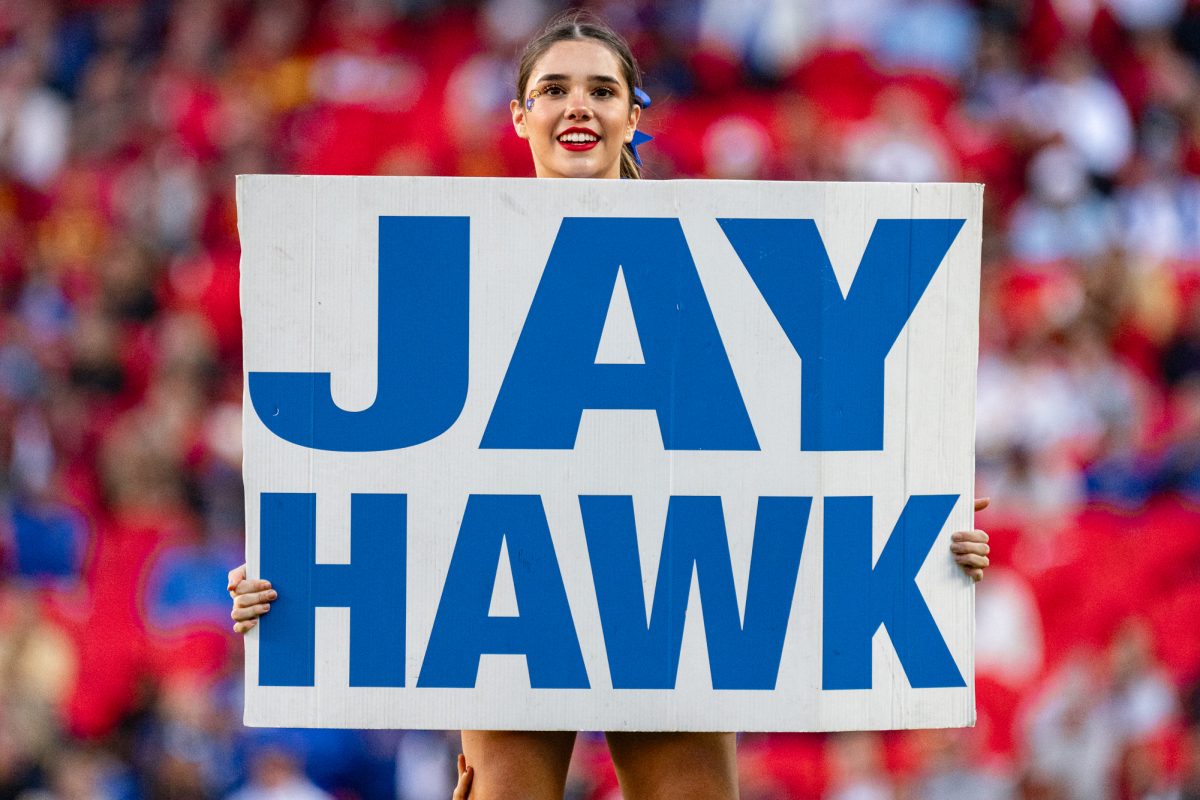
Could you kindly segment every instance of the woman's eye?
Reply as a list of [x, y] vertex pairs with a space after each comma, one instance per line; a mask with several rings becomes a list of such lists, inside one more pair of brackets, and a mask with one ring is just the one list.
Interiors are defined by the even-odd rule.
[[542, 94], [549, 95], [559, 95], [563, 93], [563, 89], [559, 86], [555, 85], [549, 85], [542, 90]]
[[596, 96], [605, 98], [614, 96], [612, 89], [605, 87], [600, 87], [593, 92]]

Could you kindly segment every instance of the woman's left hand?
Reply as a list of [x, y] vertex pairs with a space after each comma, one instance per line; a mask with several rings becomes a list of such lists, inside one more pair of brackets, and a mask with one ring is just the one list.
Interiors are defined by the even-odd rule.
[[[981, 530], [955, 532], [952, 536], [951, 551], [956, 562], [974, 583], [982, 580], [985, 570], [989, 565], [988, 555], [990, 551], [987, 533]], [[989, 504], [990, 498], [976, 498], [973, 510], [977, 512], [984, 510]]]

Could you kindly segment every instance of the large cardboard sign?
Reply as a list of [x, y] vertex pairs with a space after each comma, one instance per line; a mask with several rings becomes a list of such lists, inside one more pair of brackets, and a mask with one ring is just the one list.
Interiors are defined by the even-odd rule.
[[519, 729], [807, 731], [968, 725], [973, 722], [973, 590], [951, 559], [950, 534], [972, 526], [974, 412], [982, 189], [975, 185], [242, 176], [238, 183], [245, 349], [245, 475], [249, 574], [272, 580], [280, 598], [246, 642], [247, 725]]

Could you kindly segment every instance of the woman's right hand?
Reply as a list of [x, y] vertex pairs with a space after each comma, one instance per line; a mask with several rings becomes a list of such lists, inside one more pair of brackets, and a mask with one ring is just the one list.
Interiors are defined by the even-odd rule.
[[468, 800], [470, 796], [470, 792], [473, 779], [473, 768], [467, 765], [465, 757], [462, 753], [457, 756], [458, 781], [451, 800]]
[[269, 611], [271, 602], [277, 598], [277, 592], [273, 590], [269, 581], [263, 580], [248, 580], [246, 564], [242, 564], [228, 574], [228, 589], [233, 602], [231, 616], [234, 621], [233, 630], [241, 635], [249, 631], [258, 623], [258, 619]]

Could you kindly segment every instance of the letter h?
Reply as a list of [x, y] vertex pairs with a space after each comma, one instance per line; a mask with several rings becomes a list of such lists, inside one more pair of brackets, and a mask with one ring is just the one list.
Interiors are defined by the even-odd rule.
[[404, 687], [405, 657], [406, 542], [406, 494], [352, 494], [351, 499], [351, 564], [314, 564], [316, 539], [316, 495], [311, 493], [261, 493], [261, 571], [280, 594], [260, 626], [259, 684], [263, 686], [314, 686], [316, 607], [350, 607], [350, 686]]

